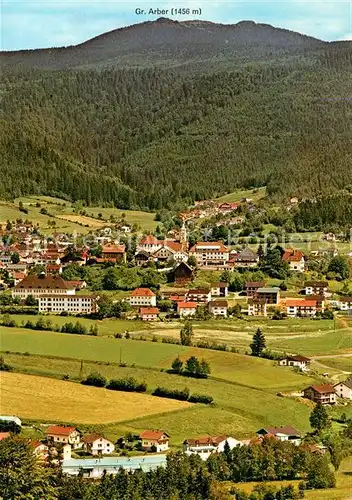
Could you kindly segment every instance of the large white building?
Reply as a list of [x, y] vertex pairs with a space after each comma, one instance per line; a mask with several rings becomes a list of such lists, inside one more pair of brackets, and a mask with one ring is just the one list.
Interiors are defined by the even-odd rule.
[[75, 295], [75, 288], [66, 282], [62, 277], [43, 273], [38, 276], [34, 275], [28, 275], [12, 289], [12, 297], [14, 298], [18, 297], [22, 300], [27, 298], [30, 295], [37, 299], [42, 296], [47, 295]]
[[97, 304], [97, 297], [90, 295], [51, 295], [38, 296], [39, 313], [47, 312], [52, 313], [57, 313], [66, 312], [70, 314], [91, 314], [97, 312], [98, 309]]
[[243, 445], [243, 443], [234, 438], [226, 436], [217, 436], [213, 437], [209, 436], [205, 436], [194, 439], [188, 439], [184, 441], [183, 446], [185, 454], [189, 456], [189, 455], [196, 454], [203, 460], [207, 460], [212, 453], [224, 452], [225, 447], [226, 443], [229, 445], [230, 449]]
[[229, 259], [229, 251], [227, 247], [221, 242], [198, 242], [190, 249], [190, 255], [193, 255], [196, 259], [198, 265], [206, 267], [207, 266], [224, 267]]
[[148, 288], [138, 288], [133, 291], [132, 292], [128, 300], [129, 300], [131, 306], [136, 307], [141, 307], [145, 306], [154, 307], [156, 306], [156, 295]]

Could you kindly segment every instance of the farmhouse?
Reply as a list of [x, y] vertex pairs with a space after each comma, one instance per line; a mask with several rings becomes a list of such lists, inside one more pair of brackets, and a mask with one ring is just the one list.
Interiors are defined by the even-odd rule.
[[150, 451], [155, 448], [156, 452], [167, 451], [169, 446], [169, 435], [163, 431], [155, 430], [146, 430], [140, 434], [141, 444], [142, 449]]
[[287, 425], [282, 427], [268, 427], [261, 429], [256, 433], [259, 437], [272, 436], [281, 441], [288, 441], [298, 446], [301, 442], [301, 434], [298, 430], [291, 426]]
[[211, 294], [210, 289], [205, 288], [203, 289], [191, 289], [187, 292], [186, 299], [186, 300], [191, 302], [208, 303], [211, 299]]
[[102, 247], [101, 257], [105, 260], [109, 261], [120, 262], [125, 262], [126, 260], [126, 252], [125, 245], [121, 244], [118, 245], [114, 244], [107, 244]]
[[249, 268], [258, 266], [259, 260], [259, 256], [249, 248], [245, 248], [245, 249], [238, 253], [232, 253], [231, 251], [231, 255], [230, 259], [234, 264], [235, 267], [245, 267]]
[[33, 451], [36, 456], [39, 460], [44, 461], [48, 458], [49, 449], [48, 445], [40, 441], [36, 440], [29, 443], [33, 446]]
[[194, 274], [193, 270], [186, 262], [182, 262], [176, 266], [173, 272], [175, 284], [181, 286], [187, 285], [189, 283], [193, 280]]
[[135, 262], [138, 267], [144, 266], [149, 262], [150, 258], [150, 254], [144, 250], [139, 250], [135, 255]]
[[148, 288], [138, 288], [133, 291], [128, 299], [131, 305], [136, 307], [143, 306], [148, 306], [155, 307], [156, 305], [156, 295]]
[[331, 385], [327, 384], [325, 385], [315, 385], [309, 387], [303, 391], [304, 397], [313, 401], [316, 403], [320, 403], [324, 405], [329, 404], [336, 404], [336, 395], [335, 388]]
[[113, 443], [102, 436], [98, 434], [92, 434], [86, 435], [83, 439], [83, 447], [85, 451], [94, 455], [105, 455], [110, 454], [114, 452], [115, 447], [114, 443]]
[[287, 249], [284, 253], [282, 257], [283, 261], [288, 263], [290, 270], [290, 271], [299, 272], [304, 272], [305, 266], [305, 258], [304, 253], [299, 250], [293, 249]]
[[80, 434], [75, 427], [69, 427], [54, 425], [48, 427], [46, 434], [48, 441], [53, 444], [69, 444], [75, 448], [79, 448], [81, 440]]
[[279, 304], [280, 298], [280, 289], [277, 287], [261, 287], [263, 288], [258, 288], [257, 293], [257, 297], [259, 300], [263, 300], [268, 304], [272, 304], [276, 305]]
[[298, 355], [294, 355], [292, 356], [285, 356], [287, 357], [283, 359], [278, 363], [282, 366], [289, 366], [296, 367], [302, 370], [302, 371], [306, 371], [308, 368], [310, 364], [310, 358], [305, 357], [305, 356]]
[[179, 315], [181, 318], [193, 316], [196, 314], [198, 303], [194, 302], [178, 302], [177, 305], [177, 311]]
[[248, 301], [247, 306], [248, 316], [262, 316], [266, 317], [267, 315], [267, 304], [265, 299], [251, 298], [249, 298]]
[[46, 275], [43, 273], [38, 276], [34, 275], [26, 276], [23, 280], [12, 289], [12, 297], [14, 298], [18, 297], [21, 299], [26, 299], [30, 294], [37, 299], [41, 296], [46, 295], [75, 295], [75, 288], [68, 285], [66, 281], [64, 281], [62, 277], [57, 275]]
[[218, 268], [224, 267], [229, 259], [229, 251], [227, 247], [221, 242], [197, 242], [190, 250], [190, 255], [193, 255], [196, 259], [198, 266], [202, 267], [206, 267], [208, 266]]
[[142, 307], [144, 308], [140, 308], [140, 318], [144, 321], [155, 321], [158, 319], [159, 309], [156, 307]]
[[246, 292], [247, 297], [252, 297], [252, 298], [257, 296], [257, 292], [259, 288], [264, 288], [265, 286], [265, 282], [263, 281], [259, 281], [257, 282], [246, 282], [244, 288], [245, 294]]
[[211, 314], [216, 317], [227, 317], [228, 303], [226, 300], [213, 300], [208, 303], [208, 307], [210, 314]]
[[328, 293], [328, 282], [326, 281], [309, 281], [305, 283], [305, 294], [308, 295], [323, 295], [325, 298], [327, 291]]
[[234, 438], [227, 436], [217, 436], [213, 437], [209, 436], [205, 436], [197, 438], [185, 440], [183, 444], [183, 449], [186, 455], [197, 454], [201, 459], [205, 460], [209, 458], [212, 453], [219, 453], [224, 451], [225, 445], [227, 443], [230, 449], [243, 445], [243, 443]]
[[288, 317], [314, 317], [317, 312], [317, 302], [314, 300], [309, 300], [291, 299], [286, 301], [286, 312]]
[[334, 385], [334, 388], [337, 395], [341, 398], [345, 399], [352, 400], [352, 379], [350, 378], [343, 382], [340, 382]]
[[226, 297], [228, 294], [228, 283], [224, 282], [221, 282], [217, 283], [212, 283], [210, 288], [211, 290], [211, 295], [214, 296]]

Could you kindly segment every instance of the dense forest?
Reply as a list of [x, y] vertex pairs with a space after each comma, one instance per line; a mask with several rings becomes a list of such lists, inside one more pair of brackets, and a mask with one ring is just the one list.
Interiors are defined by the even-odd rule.
[[[200, 64], [188, 71], [173, 67], [178, 52], [171, 52], [170, 67], [123, 67], [110, 64], [82, 70], [77, 67], [62, 69], [62, 56], [50, 55], [59, 62], [48, 69], [38, 69], [42, 51], [21, 52], [2, 55], [5, 63], [0, 83], [3, 100], [0, 124], [1, 173], [0, 197], [9, 199], [28, 193], [59, 195], [73, 200], [84, 200], [88, 203], [111, 202], [122, 208], [173, 208], [242, 188], [266, 185], [269, 197], [279, 199], [295, 196], [310, 197], [337, 192], [352, 183], [351, 109], [352, 81], [352, 53], [350, 44], [328, 44], [278, 29], [275, 51], [267, 49], [262, 60], [258, 55], [258, 32], [245, 28], [247, 44], [240, 45], [241, 63], [232, 61], [215, 43], [216, 70]], [[103, 40], [87, 42], [87, 46], [79, 49], [98, 57], [108, 35]], [[24, 69], [23, 60], [30, 61], [38, 61], [29, 69]]]

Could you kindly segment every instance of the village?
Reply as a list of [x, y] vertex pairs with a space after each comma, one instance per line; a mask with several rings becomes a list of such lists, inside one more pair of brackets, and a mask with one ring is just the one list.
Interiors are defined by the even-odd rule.
[[[133, 233], [131, 226], [121, 225], [117, 234], [105, 228], [97, 230], [84, 240], [71, 241], [69, 235], [55, 232], [49, 238], [31, 223], [9, 222], [1, 228], [3, 245], [0, 250], [1, 326], [5, 331], [43, 330], [84, 334], [100, 337], [101, 323], [110, 320], [124, 322], [120, 333], [106, 335], [124, 341], [132, 337], [139, 341], [164, 342], [164, 335], [173, 329], [189, 325], [226, 332], [228, 325], [244, 324], [263, 325], [270, 332], [271, 324], [302, 324], [302, 346], [293, 348], [263, 350], [259, 357], [270, 360], [275, 369], [288, 370], [304, 378], [293, 381], [290, 389], [277, 392], [276, 396], [303, 402], [311, 411], [317, 406], [327, 408], [331, 415], [350, 412], [352, 397], [351, 369], [336, 371], [319, 362], [309, 349], [306, 354], [303, 334], [309, 320], [318, 339], [321, 324], [330, 323], [336, 333], [336, 325], [350, 320], [352, 316], [352, 295], [348, 279], [313, 271], [321, 258], [331, 270], [340, 258], [349, 265], [349, 256], [337, 252], [307, 252], [295, 247], [256, 246], [247, 242], [234, 244], [224, 238], [214, 240], [209, 232], [202, 241], [190, 237], [192, 223], [211, 217], [225, 217], [226, 226], [241, 225], [244, 221], [237, 212], [240, 203], [215, 203], [207, 202], [181, 213], [182, 225], [169, 230], [165, 237], [156, 232]], [[129, 472], [137, 470], [149, 471], [165, 466], [168, 453], [176, 448], [173, 434], [167, 426], [145, 428], [138, 433], [91, 432], [85, 427], [64, 424], [59, 417], [56, 424], [41, 423], [38, 437], [29, 439], [35, 456], [45, 463], [52, 460], [60, 464], [64, 474], [96, 479], [107, 473], [116, 474], [122, 469]], [[310, 440], [306, 425], [303, 430], [284, 417], [266, 421], [262, 428], [241, 433], [214, 434], [202, 432], [202, 420], [196, 433], [176, 438], [177, 448], [188, 456], [196, 455], [205, 461], [212, 455], [239, 447], [252, 446], [270, 439], [302, 446], [311, 453], [322, 456], [329, 451], [323, 442]], [[16, 424], [18, 432], [28, 433], [28, 424], [22, 427], [23, 414], [1, 416], [3, 422]], [[214, 342], [209, 342], [199, 329], [197, 348], [219, 349]], [[245, 353], [231, 346], [231, 334], [229, 330], [228, 347], [225, 333], [220, 334], [225, 343], [221, 350]], [[0, 433], [0, 440], [10, 438], [11, 429]], [[168, 343], [179, 345], [178, 338], [167, 338]], [[57, 327], [55, 317], [67, 323]], [[241, 202], [253, 207], [251, 198]], [[84, 326], [83, 321], [90, 321], [90, 330]], [[120, 348], [120, 367], [124, 366]]]

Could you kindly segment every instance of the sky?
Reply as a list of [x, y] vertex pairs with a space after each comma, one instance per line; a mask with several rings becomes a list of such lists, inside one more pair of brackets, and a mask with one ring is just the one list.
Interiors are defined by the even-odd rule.
[[[1, 0], [0, 31], [1, 50], [10, 50], [42, 48], [77, 44], [107, 31], [126, 26], [163, 17], [168, 17], [174, 20], [198, 19], [220, 23], [233, 24], [243, 20], [250, 20], [296, 31], [328, 41], [337, 40], [352, 40], [352, 0], [314, 0], [310, 1], [298, 0], [277, 0], [273, 1], [259, 0], [168, 0], [164, 1], [144, 0]], [[188, 13], [171, 12], [171, 8], [178, 9], [190, 9]], [[137, 9], [143, 10], [142, 15]], [[154, 10], [151, 14], [150, 9]]]

